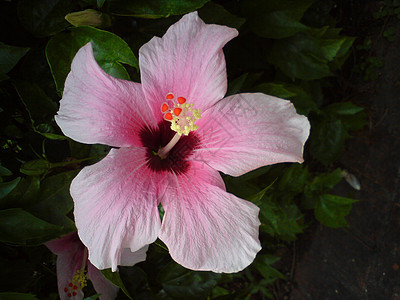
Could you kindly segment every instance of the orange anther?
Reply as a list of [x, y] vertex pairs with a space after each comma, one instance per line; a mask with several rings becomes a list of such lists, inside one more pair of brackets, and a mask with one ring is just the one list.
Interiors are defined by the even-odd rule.
[[173, 118], [172, 114], [170, 113], [166, 113], [164, 116], [165, 119], [171, 121]]
[[182, 111], [182, 109], [180, 108], [174, 108], [174, 110], [173, 111], [176, 116], [179, 116]]
[[169, 100], [174, 99], [174, 95], [172, 93], [168, 93], [166, 96], [166, 100], [167, 99]]
[[164, 103], [163, 102], [161, 109], [163, 113], [167, 111], [169, 108], [168, 104]]
[[177, 99], [180, 104], [182, 104], [186, 102], [186, 98], [182, 97], [178, 97], [178, 99]]
[[74, 296], [78, 295], [77, 294], [75, 291], [71, 294]]

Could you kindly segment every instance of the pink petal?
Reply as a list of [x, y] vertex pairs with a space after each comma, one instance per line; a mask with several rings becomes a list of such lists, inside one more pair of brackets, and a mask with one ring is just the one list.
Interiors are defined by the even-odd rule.
[[148, 249], [148, 245], [147, 245], [142, 248], [134, 252], [133, 252], [128, 248], [123, 249], [121, 255], [121, 261], [120, 265], [123, 266], [132, 266], [138, 263], [146, 260], [146, 253]]
[[138, 131], [145, 125], [154, 124], [151, 110], [144, 97], [140, 84], [114, 78], [103, 71], [94, 59], [92, 47], [89, 42], [78, 51], [72, 63], [71, 70], [66, 80], [63, 97], [60, 103], [60, 109], [55, 119], [65, 135], [79, 142], [90, 144], [100, 143], [120, 147], [141, 145], [138, 136]]
[[68, 297], [68, 294], [64, 290], [72, 280], [73, 276], [78, 269], [81, 269], [83, 261], [84, 246], [79, 240], [79, 239], [75, 233], [62, 237], [62, 239], [51, 241], [45, 244], [51, 251], [57, 254], [58, 251], [56, 267], [57, 269], [57, 275], [58, 287], [59, 295], [61, 300], [73, 299], [74, 300], [83, 299], [83, 294], [82, 290], [76, 290], [77, 296]]
[[74, 232], [57, 239], [55, 239], [45, 243], [46, 247], [50, 249], [50, 251], [57, 255], [66, 252], [70, 251], [72, 248], [76, 247], [76, 244], [81, 243], [78, 236], [76, 232]]
[[203, 164], [194, 161], [189, 172], [180, 176], [172, 175], [168, 177], [168, 185], [162, 200], [162, 205], [165, 211], [159, 238], [168, 246], [172, 258], [177, 262], [187, 268], [195, 270], [205, 270], [230, 273], [240, 271], [249, 265], [254, 259], [257, 253], [261, 249], [258, 237], [258, 228], [260, 224], [258, 217], [259, 208], [251, 203], [226, 192], [223, 186], [223, 182], [218, 172]]
[[100, 270], [99, 270], [95, 267], [89, 262], [88, 263], [88, 276], [90, 279], [96, 292], [101, 295], [100, 298], [102, 300], [111, 300], [116, 298], [119, 288], [113, 284], [103, 276]]
[[309, 134], [310, 126], [306, 117], [297, 114], [293, 105], [288, 101], [259, 93], [252, 94], [240, 94], [228, 97], [217, 103], [203, 114], [202, 119], [195, 123], [200, 127], [196, 132], [201, 138], [202, 142], [200, 148], [195, 150], [194, 160], [204, 161], [212, 167], [229, 175], [238, 176], [262, 166], [283, 162], [303, 162], [303, 148]]
[[160, 220], [157, 205], [157, 184], [163, 180], [163, 175], [155, 174], [146, 167], [146, 148], [122, 148], [120, 149], [112, 149], [104, 159], [98, 163], [84, 168], [71, 183], [71, 194], [75, 203], [74, 215], [80, 238], [89, 250], [89, 261], [99, 269], [111, 268], [114, 272], [122, 261], [123, 248], [130, 248], [132, 253], [153, 242], [157, 237], [160, 226]]
[[194, 108], [203, 110], [222, 98], [226, 94], [227, 82], [226, 67], [222, 47], [230, 40], [239, 34], [236, 30], [225, 26], [215, 25], [206, 25], [198, 16], [196, 11], [182, 17], [180, 21], [170, 27], [162, 38], [155, 37], [139, 49], [139, 62], [141, 73], [141, 82], [147, 99], [152, 102], [154, 112], [161, 117], [160, 110], [161, 105], [168, 93], [172, 93], [177, 97], [185, 97], [188, 102], [195, 104]]

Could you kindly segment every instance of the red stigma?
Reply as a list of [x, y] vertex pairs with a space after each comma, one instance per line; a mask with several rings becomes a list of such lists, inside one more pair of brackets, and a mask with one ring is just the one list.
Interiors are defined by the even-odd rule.
[[179, 115], [182, 111], [182, 109], [180, 108], [175, 108], [173, 111], [176, 116], [180, 116]]
[[68, 288], [66, 286], [64, 289], [64, 292], [68, 293], [66, 292], [68, 292]]
[[164, 103], [163, 102], [161, 109], [163, 113], [167, 111], [169, 108], [168, 104]]
[[171, 119], [172, 121], [173, 117], [171, 113], [166, 113], [164, 116], [165, 119], [170, 121]]
[[70, 282], [68, 286], [71, 287], [74, 285], [71, 283]]
[[168, 93], [166, 96], [166, 99], [171, 100], [175, 97], [174, 96], [172, 93]]
[[74, 291], [72, 295], [75, 296], [78, 294]]
[[186, 102], [186, 98], [182, 97], [178, 97], [178, 99], [177, 99], [180, 105], [181, 104], [182, 104]]
[[70, 293], [68, 293], [67, 296], [70, 297], [73, 295]]

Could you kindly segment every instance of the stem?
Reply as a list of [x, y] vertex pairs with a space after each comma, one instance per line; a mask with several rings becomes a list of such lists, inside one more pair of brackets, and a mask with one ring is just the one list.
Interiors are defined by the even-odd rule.
[[169, 143], [165, 146], [164, 147], [159, 149], [159, 152], [158, 150], [157, 155], [161, 157], [161, 159], [165, 159], [167, 156], [170, 150], [176, 145], [179, 140], [181, 136], [177, 133], [176, 133]]

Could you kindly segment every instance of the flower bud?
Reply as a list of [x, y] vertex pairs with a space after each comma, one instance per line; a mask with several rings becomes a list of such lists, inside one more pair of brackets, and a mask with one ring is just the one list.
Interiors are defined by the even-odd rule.
[[103, 28], [111, 25], [111, 21], [109, 16], [108, 15], [92, 9], [85, 9], [87, 10], [76, 12], [70, 13], [65, 16], [65, 19], [71, 24], [75, 26], [90, 26]]

